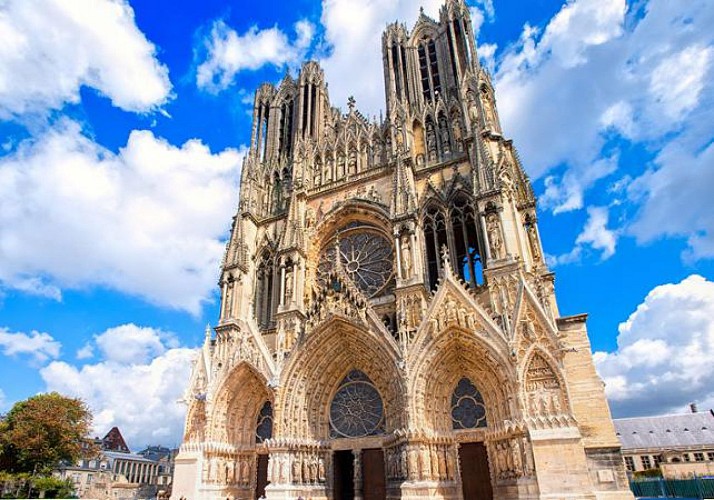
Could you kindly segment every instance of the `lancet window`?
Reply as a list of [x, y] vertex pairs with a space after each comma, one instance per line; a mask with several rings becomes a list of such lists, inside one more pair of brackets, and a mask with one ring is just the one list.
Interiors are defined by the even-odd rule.
[[418, 44], [418, 56], [423, 97], [425, 101], [431, 102], [436, 100], [436, 96], [441, 92], [441, 83], [437, 58], [436, 46], [433, 40], [427, 39]]
[[423, 223], [427, 262], [427, 281], [431, 290], [435, 290], [442, 271], [443, 262], [441, 256], [441, 252], [444, 245], [449, 251], [454, 272], [473, 288], [483, 284], [483, 264], [481, 258], [481, 247], [478, 232], [479, 225], [473, 205], [470, 199], [464, 195], [459, 195], [453, 199], [447, 210], [436, 204], [430, 205], [425, 211]]
[[259, 115], [259, 129], [258, 146], [260, 154], [260, 160], [262, 161], [266, 160], [268, 140], [267, 133], [268, 135], [268, 127], [270, 112], [269, 104], [266, 103], [260, 106]]
[[254, 304], [256, 321], [261, 329], [269, 329], [274, 327], [274, 315], [277, 308], [276, 285], [274, 260], [268, 252], [264, 252], [257, 268], [255, 298]]
[[452, 394], [451, 407], [452, 426], [454, 430], [479, 428], [487, 426], [485, 405], [481, 394], [477, 388], [468, 378], [464, 377], [459, 381]]
[[261, 443], [271, 438], [272, 438], [273, 424], [273, 413], [272, 404], [270, 401], [266, 401], [258, 414], [256, 426], [256, 442]]
[[293, 109], [294, 104], [292, 100], [287, 100], [281, 107], [280, 131], [278, 149], [280, 156], [290, 157], [292, 148]]

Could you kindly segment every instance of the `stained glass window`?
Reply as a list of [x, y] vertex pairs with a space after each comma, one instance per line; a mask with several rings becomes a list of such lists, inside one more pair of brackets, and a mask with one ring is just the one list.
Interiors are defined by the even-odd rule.
[[391, 289], [394, 281], [393, 264], [393, 246], [387, 237], [373, 227], [353, 223], [340, 231], [337, 240], [333, 240], [327, 244], [322, 254], [318, 267], [318, 277], [322, 285], [326, 285], [326, 274], [336, 266], [335, 251], [339, 248], [341, 266], [357, 287], [369, 298], [381, 295]]
[[383, 404], [380, 394], [367, 376], [359, 370], [352, 370], [342, 382], [332, 401], [330, 409], [330, 430], [331, 437], [361, 437], [380, 434], [384, 432]]
[[486, 427], [486, 412], [483, 399], [477, 388], [473, 385], [469, 379], [464, 377], [458, 383], [452, 395], [451, 406], [452, 424], [454, 429], [471, 429], [475, 428]]
[[266, 401], [262, 408], [257, 418], [256, 437], [256, 442], [261, 443], [272, 437], [273, 423], [273, 413], [271, 401]]

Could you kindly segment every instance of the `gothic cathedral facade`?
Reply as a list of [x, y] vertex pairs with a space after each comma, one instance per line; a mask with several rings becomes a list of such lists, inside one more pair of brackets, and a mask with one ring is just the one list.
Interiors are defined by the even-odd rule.
[[479, 66], [468, 9], [463, 0], [446, 0], [437, 22], [422, 13], [412, 31], [398, 22], [387, 27], [382, 39], [387, 112], [384, 120], [367, 120], [349, 99], [347, 114], [331, 106], [322, 69], [313, 61], [303, 65], [296, 80], [288, 75], [276, 86], [264, 84], [256, 91], [251, 146], [243, 164], [239, 203], [222, 267], [220, 320], [214, 334], [209, 328], [186, 394], [188, 409], [184, 439], [175, 465], [174, 499], [375, 499], [631, 499], [617, 439], [600, 379], [595, 371], [584, 316], [560, 316], [555, 298], [553, 274], [545, 262], [538, 230], [535, 196], [512, 142], [503, 136], [490, 76]]

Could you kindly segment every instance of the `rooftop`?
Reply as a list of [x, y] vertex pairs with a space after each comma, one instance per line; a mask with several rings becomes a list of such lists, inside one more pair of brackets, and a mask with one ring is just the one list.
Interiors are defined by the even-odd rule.
[[707, 445], [714, 447], [714, 412], [710, 410], [705, 412], [658, 416], [614, 419], [617, 435], [621, 442], [623, 451], [630, 450], [652, 448], [659, 448], [663, 449]]

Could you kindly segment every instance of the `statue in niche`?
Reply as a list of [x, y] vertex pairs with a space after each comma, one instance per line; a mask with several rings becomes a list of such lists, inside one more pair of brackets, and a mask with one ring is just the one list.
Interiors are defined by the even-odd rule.
[[437, 152], [436, 137], [433, 123], [429, 120], [426, 124], [426, 137], [428, 160], [431, 161], [435, 161], [437, 158]]
[[309, 476], [310, 482], [314, 484], [315, 483], [317, 482], [318, 474], [318, 469], [317, 462], [312, 458], [309, 464]]
[[351, 149], [349, 153], [348, 168], [348, 173], [349, 175], [353, 175], [357, 173], [357, 154], [355, 149]]
[[332, 156], [333, 155], [330, 155], [327, 160], [325, 168], [325, 172], [323, 176], [323, 183], [326, 184], [332, 182], [332, 178], [334, 165], [334, 160]]
[[410, 278], [412, 275], [412, 258], [410, 246], [409, 241], [409, 236], [405, 234], [401, 238], [401, 246], [402, 268], [403, 278], [406, 279]]
[[320, 163], [319, 162], [315, 165], [314, 172], [315, 172], [314, 177], [314, 185], [315, 187], [319, 187], [322, 183], [322, 167]]
[[469, 120], [471, 124], [471, 128], [474, 129], [478, 128], [479, 116], [478, 106], [476, 101], [476, 97], [472, 91], [468, 91], [467, 96], [467, 100], [468, 112]]
[[226, 289], [225, 306], [225, 316], [229, 318], [232, 314], [233, 291], [234, 283], [233, 279], [229, 279], [227, 283]]
[[451, 152], [451, 145], [450, 140], [449, 129], [447, 121], [444, 115], [440, 115], [438, 120], [439, 124], [439, 128], [443, 155], [449, 155]]
[[242, 469], [241, 475], [242, 477], [242, 483], [247, 485], [250, 481], [250, 465], [248, 460], [247, 459], [242, 461], [241, 469]]
[[345, 158], [344, 153], [340, 151], [338, 154], [337, 161], [337, 173], [335, 179], [336, 181], [339, 180], [343, 178], [345, 174]]
[[487, 128], [494, 129], [494, 131], [496, 127], [496, 123], [492, 99], [489, 91], [484, 87], [481, 92]]
[[285, 277], [285, 289], [284, 304], [289, 305], [293, 298], [293, 270], [291, 266], [286, 270]]
[[324, 460], [321, 458], [319, 458], [317, 463], [318, 469], [318, 480], [320, 483], [324, 483], [326, 481], [325, 470]]
[[395, 139], [397, 151], [402, 151], [404, 142], [404, 135], [402, 127], [402, 124], [400, 120], [398, 120], [395, 126]]
[[495, 260], [500, 260], [503, 256], [503, 241], [499, 218], [496, 213], [492, 213], [487, 216], [487, 229], [490, 249], [492, 258]]
[[454, 140], [456, 147], [457, 152], [461, 153], [464, 150], [463, 145], [463, 141], [461, 125], [460, 120], [458, 116], [454, 116], [452, 121], [453, 125], [453, 130]]
[[294, 458], [292, 464], [292, 481], [295, 483], [300, 483], [301, 481], [301, 467], [299, 462], [297, 458]]
[[529, 243], [534, 261], [539, 261], [541, 257], [536, 227], [534, 222], [528, 218], [526, 225], [526, 229]]

